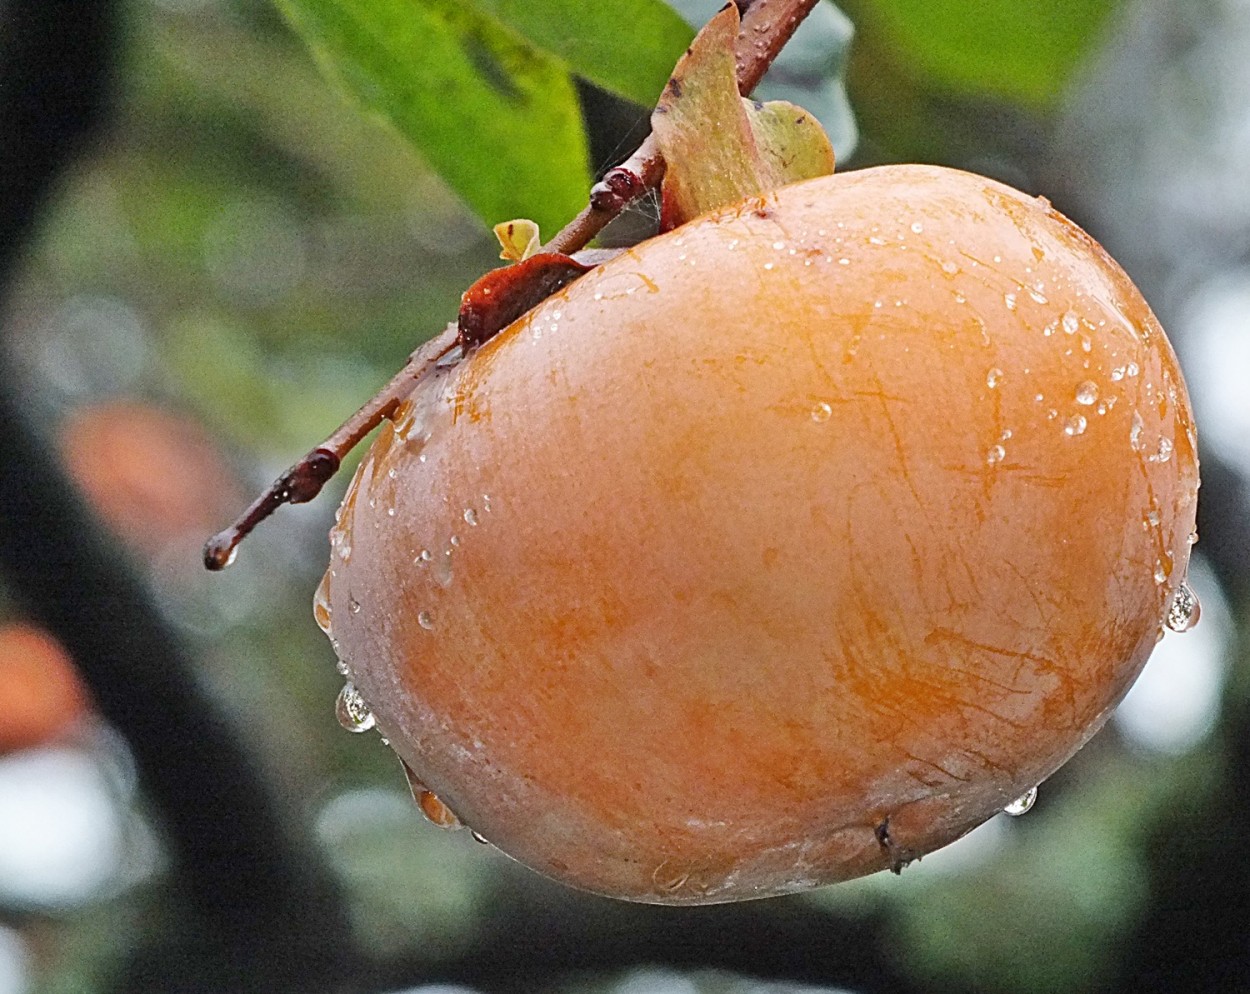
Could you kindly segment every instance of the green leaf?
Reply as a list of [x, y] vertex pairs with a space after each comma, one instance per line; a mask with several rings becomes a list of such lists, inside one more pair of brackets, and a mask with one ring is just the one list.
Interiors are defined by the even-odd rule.
[[589, 179], [588, 154], [577, 96], [564, 64], [498, 22], [454, 0], [276, 0], [279, 6], [311, 48], [321, 67], [367, 107], [380, 114], [413, 144], [480, 217], [489, 222], [520, 216], [529, 217], [555, 230], [584, 205]]
[[852, 5], [870, 12], [887, 34], [889, 47], [949, 90], [992, 95], [1039, 109], [1049, 109], [1067, 86], [1082, 58], [1098, 39], [1107, 18], [1119, 5], [1113, 0], [1061, 0], [1043, 5], [1023, 4], [1016, 0], [859, 0]]
[[574, 72], [608, 90], [649, 107], [656, 102], [672, 68], [694, 35], [690, 28], [663, 0], [616, 0], [612, 3], [599, 3], [588, 0], [472, 0], [475, 7], [496, 17], [534, 43], [565, 60]]

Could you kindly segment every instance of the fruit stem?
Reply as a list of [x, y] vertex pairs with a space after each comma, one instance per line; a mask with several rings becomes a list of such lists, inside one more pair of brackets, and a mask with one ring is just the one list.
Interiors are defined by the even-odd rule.
[[412, 353], [402, 369], [374, 396], [340, 426], [323, 442], [298, 461], [269, 486], [239, 517], [233, 524], [210, 539], [204, 549], [204, 564], [208, 570], [221, 571], [232, 562], [238, 545], [256, 526], [284, 504], [304, 503], [313, 499], [339, 468], [345, 456], [384, 419], [390, 417], [415, 384], [457, 348], [458, 327], [454, 323]]
[[[650, 190], [658, 187], [664, 175], [664, 162], [654, 135], [649, 135], [627, 160], [612, 168], [592, 188], [587, 206], [542, 248], [542, 252], [570, 254], [582, 248], [630, 205]], [[743, 14], [735, 48], [737, 77], [740, 93], [745, 96], [753, 90], [798, 26], [816, 5], [817, 0], [752, 0]], [[740, 11], [745, 4], [738, 2]]]

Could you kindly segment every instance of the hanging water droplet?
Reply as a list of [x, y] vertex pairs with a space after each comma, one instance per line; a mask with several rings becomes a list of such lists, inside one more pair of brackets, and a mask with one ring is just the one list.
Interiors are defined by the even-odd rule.
[[1024, 794], [1004, 807], [1003, 812], [1012, 817], [1019, 817], [1029, 812], [1036, 802], [1038, 795], [1038, 787], [1032, 787]]
[[463, 828], [463, 824], [454, 812], [430, 790], [421, 790], [418, 800], [418, 806], [427, 819], [433, 824], [440, 828], [451, 830]]
[[1078, 403], [1087, 406], [1093, 405], [1097, 401], [1099, 394], [1098, 386], [1094, 382], [1086, 380], [1078, 385], [1075, 392], [1075, 398]]
[[314, 618], [320, 630], [327, 636], [332, 634], [331, 611], [329, 603], [329, 582], [330, 576], [328, 571], [322, 578], [314, 594], [313, 609]]
[[435, 626], [434, 620], [429, 611], [421, 611], [417, 617], [419, 625], [424, 629], [429, 630], [433, 630]]
[[811, 419], [817, 423], [822, 423], [828, 421], [832, 414], [832, 406], [825, 402], [820, 402], [812, 406], [811, 413]]
[[1003, 375], [1003, 371], [996, 367], [990, 369], [987, 373], [986, 380], [986, 384], [988, 388], [992, 389], [996, 388], [1000, 380]]
[[1189, 631], [1199, 622], [1201, 614], [1201, 607], [1198, 597], [1187, 582], [1182, 582], [1176, 591], [1171, 602], [1165, 621], [1168, 628], [1177, 633]]
[[343, 728], [352, 733], [362, 733], [374, 727], [376, 719], [352, 683], [348, 681], [339, 693], [336, 703], [336, 716], [339, 723]]
[[237, 559], [239, 547], [237, 544], [231, 548], [221, 565], [221, 569], [227, 568], [233, 565]]
[[1070, 418], [1065, 422], [1064, 429], [1064, 433], [1069, 436], [1075, 436], [1083, 434], [1087, 426], [1087, 419], [1081, 415], [1077, 415]]

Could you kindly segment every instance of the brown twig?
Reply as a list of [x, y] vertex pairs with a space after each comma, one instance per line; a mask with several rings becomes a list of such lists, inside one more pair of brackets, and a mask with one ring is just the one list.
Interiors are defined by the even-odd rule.
[[[459, 342], [473, 342], [472, 336], [458, 336], [455, 324], [414, 352], [405, 367], [331, 436], [283, 474], [247, 508], [236, 522], [209, 540], [203, 553], [206, 568], [219, 571], [230, 564], [241, 540], [283, 504], [306, 502], [314, 498], [338, 469], [344, 456], [384, 419], [390, 416], [415, 385], [455, 349]], [[664, 175], [664, 162], [653, 136], [649, 136], [631, 157], [613, 168], [591, 190], [588, 205], [545, 246], [541, 252], [570, 255], [585, 247], [608, 223], [649, 190], [657, 188]], [[818, 0], [734, 0], [740, 11], [745, 7], [735, 49], [739, 92], [748, 95]]]

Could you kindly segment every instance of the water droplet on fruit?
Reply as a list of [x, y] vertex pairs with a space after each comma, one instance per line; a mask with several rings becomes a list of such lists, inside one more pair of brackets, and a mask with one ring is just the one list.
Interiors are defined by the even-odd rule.
[[1029, 812], [1036, 802], [1038, 794], [1038, 787], [1032, 787], [1024, 794], [1004, 807], [1003, 812], [1012, 817], [1019, 817]]
[[427, 566], [432, 561], [433, 556], [429, 549], [423, 549], [414, 560], [414, 564], [421, 566]]
[[942, 268], [944, 272], [950, 275], [956, 275], [960, 270], [958, 264], [950, 260], [948, 260], [942, 263]]
[[987, 372], [986, 383], [987, 387], [991, 389], [996, 388], [1000, 379], [1003, 375], [1003, 371], [996, 367], [991, 369]]
[[1001, 462], [1005, 457], [1006, 453], [1003, 445], [994, 445], [989, 450], [986, 458], [986, 462], [991, 465]]
[[330, 539], [332, 551], [344, 563], [349, 562], [352, 551], [351, 542], [346, 528], [336, 527], [330, 532]]
[[459, 829], [463, 827], [461, 821], [451, 809], [429, 789], [421, 791], [417, 799], [418, 806], [426, 818], [437, 827], [449, 830]]
[[434, 620], [429, 611], [420, 611], [417, 617], [418, 624], [424, 629], [429, 630], [433, 630], [435, 626]]
[[1167, 581], [1168, 571], [1161, 560], [1156, 560], [1155, 568], [1153, 574], [1156, 585], [1160, 585]]
[[1005, 305], [1009, 311], [1015, 311], [1017, 306], [1017, 297], [1015, 293], [1008, 293], [1004, 295], [1004, 301]]
[[1075, 334], [1080, 326], [1079, 317], [1072, 311], [1066, 311], [1062, 317], [1061, 321], [1063, 329], [1067, 334]]
[[473, 840], [474, 841], [482, 845], [488, 845], [490, 844], [487, 838], [479, 832], [472, 829], [470, 833]]
[[361, 733], [369, 730], [375, 726], [375, 718], [352, 683], [348, 681], [341, 690], [336, 701], [336, 716], [340, 725], [349, 732]]
[[[345, 660], [341, 658], [336, 658], [336, 671], [342, 676], [347, 677], [349, 674], [349, 667]], [[332, 640], [332, 646], [337, 653], [338, 650], [338, 645], [337, 640]]]
[[361, 604], [353, 597], [349, 595], [348, 606], [350, 613], [354, 615], [359, 613], [361, 609]]
[[811, 417], [814, 422], [821, 423], [828, 421], [832, 414], [832, 406], [825, 402], [819, 402], [812, 407], [811, 412]]
[[911, 224], [911, 231], [916, 234], [922, 234], [924, 229], [922, 222], [915, 222]]
[[1078, 385], [1075, 392], [1075, 398], [1078, 403], [1087, 406], [1093, 405], [1097, 401], [1099, 393], [1098, 387], [1094, 382], [1086, 380]]
[[1165, 621], [1168, 628], [1175, 632], [1182, 633], [1191, 630], [1199, 622], [1201, 614], [1201, 607], [1198, 597], [1187, 582], [1182, 582], [1176, 591], [1171, 602]]
[[1139, 412], [1133, 413], [1129, 439], [1131, 447], [1135, 451], [1140, 451], [1141, 447], [1141, 436], [1144, 428], [1142, 419]]
[[329, 573], [327, 572], [322, 578], [314, 594], [313, 611], [314, 618], [321, 631], [328, 636], [332, 633], [331, 616], [331, 611], [329, 603]]
[[1076, 415], [1066, 420], [1064, 427], [1064, 433], [1069, 436], [1075, 436], [1083, 434], [1087, 427], [1087, 419], [1081, 415]]
[[1030, 297], [1038, 304], [1044, 304], [1048, 303], [1048, 298], [1041, 292], [1035, 289], [1031, 289], [1029, 292]]
[[478, 523], [478, 517], [475, 510], [471, 508], [465, 508], [463, 515], [463, 519], [469, 526], [476, 526]]
[[1162, 463], [1166, 463], [1171, 459], [1173, 450], [1173, 442], [1168, 437], [1160, 437], [1158, 445], [1157, 452], [1149, 457], [1147, 461]]

